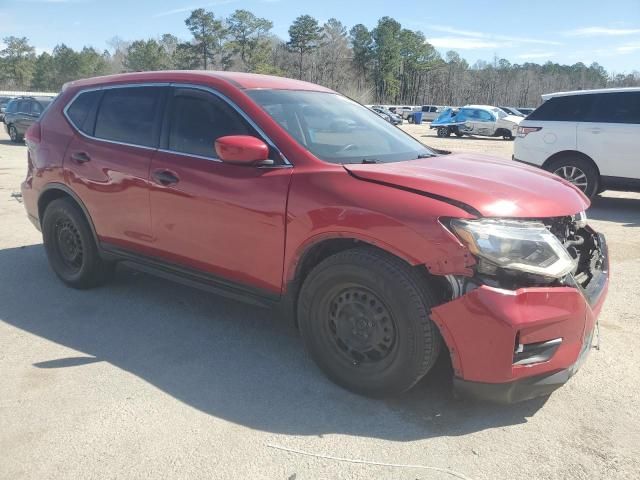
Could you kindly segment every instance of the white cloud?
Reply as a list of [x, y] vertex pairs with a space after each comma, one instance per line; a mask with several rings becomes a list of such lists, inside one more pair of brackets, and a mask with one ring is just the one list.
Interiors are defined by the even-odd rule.
[[157, 13], [153, 15], [154, 18], [168, 16], [180, 13], [190, 12], [199, 8], [228, 4], [237, 0], [220, 0], [215, 2], [211, 2], [203, 5], [195, 5], [184, 7], [174, 9]]
[[526, 37], [502, 35], [482, 32], [458, 29], [453, 27], [441, 25], [434, 25], [429, 27], [429, 29], [437, 31], [471, 38], [484, 39], [490, 41], [507, 42], [513, 44], [530, 44], [553, 45], [560, 45], [560, 42], [545, 39]]
[[564, 32], [564, 35], [569, 36], [621, 36], [638, 34], [640, 33], [640, 29], [632, 28], [617, 28], [599, 27], [595, 26], [593, 27], [587, 27], [571, 30]]
[[636, 51], [640, 50], [640, 41], [636, 41], [638, 42], [633, 42], [622, 45], [619, 46], [615, 48], [615, 51], [621, 54], [625, 54], [632, 53]]
[[547, 59], [552, 57], [555, 56], [555, 52], [527, 52], [529, 53], [524, 53], [517, 55], [516, 54], [516, 58], [525, 60], [542, 59]]
[[504, 46], [499, 43], [476, 38], [466, 37], [431, 37], [426, 40], [435, 47], [439, 48], [454, 49], [475, 49], [498, 48]]

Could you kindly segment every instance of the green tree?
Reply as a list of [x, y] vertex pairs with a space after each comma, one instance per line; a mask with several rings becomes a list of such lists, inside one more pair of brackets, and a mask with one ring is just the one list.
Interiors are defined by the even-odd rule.
[[199, 53], [193, 45], [187, 42], [183, 42], [178, 44], [172, 56], [172, 60], [173, 68], [181, 70], [191, 70], [198, 69], [201, 65], [200, 61], [201, 59]]
[[222, 43], [226, 35], [226, 30], [222, 21], [215, 18], [213, 12], [207, 11], [201, 8], [191, 11], [191, 15], [184, 21], [187, 27], [194, 37], [194, 48], [200, 52], [204, 69], [207, 70], [209, 61], [215, 59], [215, 55], [219, 54], [222, 49]]
[[352, 61], [356, 71], [359, 76], [359, 83], [361, 88], [365, 81], [373, 58], [373, 39], [370, 31], [363, 24], [356, 24], [349, 32], [351, 43], [353, 57]]
[[58, 90], [67, 82], [82, 78], [82, 59], [79, 53], [64, 44], [60, 44], [55, 47], [53, 51], [54, 75], [54, 84], [51, 86], [56, 90]]
[[298, 55], [298, 78], [302, 79], [303, 73], [303, 65], [304, 55], [309, 53], [318, 48], [320, 43], [322, 30], [319, 26], [317, 20], [309, 15], [301, 15], [294, 20], [288, 31], [290, 39], [287, 43], [288, 48]]
[[269, 32], [273, 26], [272, 22], [263, 18], [257, 17], [249, 11], [240, 9], [235, 11], [231, 16], [227, 18], [227, 26], [229, 35], [231, 39], [227, 46], [234, 54], [239, 55], [245, 69], [250, 72], [255, 71], [259, 66], [267, 63], [270, 52], [270, 45], [268, 39]]
[[134, 42], [128, 47], [126, 56], [124, 60], [124, 67], [130, 71], [149, 71], [166, 69], [169, 59], [167, 54], [163, 47], [155, 40], [152, 39], [148, 40], [139, 40]]
[[397, 76], [400, 69], [401, 61], [401, 50], [402, 46], [400, 37], [401, 27], [400, 23], [389, 17], [383, 17], [378, 22], [372, 33], [374, 44], [374, 58], [376, 68], [374, 74], [374, 78], [376, 85], [377, 95], [379, 99], [394, 100], [398, 97], [400, 83]]
[[51, 91], [56, 89], [55, 80], [55, 65], [53, 57], [48, 52], [43, 52], [36, 58], [33, 75], [31, 83], [31, 89], [38, 91]]
[[5, 48], [0, 51], [0, 74], [4, 82], [19, 89], [26, 89], [30, 85], [34, 70], [36, 58], [34, 46], [29, 45], [27, 37], [20, 37], [10, 36], [4, 38]]
[[83, 78], [103, 75], [107, 73], [108, 67], [104, 56], [99, 53], [92, 47], [85, 47], [79, 52], [80, 67], [79, 74], [79, 78]]

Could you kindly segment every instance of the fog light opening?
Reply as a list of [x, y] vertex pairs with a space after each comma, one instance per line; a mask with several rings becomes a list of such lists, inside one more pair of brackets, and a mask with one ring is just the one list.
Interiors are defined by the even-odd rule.
[[562, 338], [558, 338], [542, 342], [526, 344], [520, 343], [520, 332], [516, 336], [513, 360], [513, 365], [529, 365], [531, 364], [545, 362], [551, 359], [561, 344], [562, 342]]

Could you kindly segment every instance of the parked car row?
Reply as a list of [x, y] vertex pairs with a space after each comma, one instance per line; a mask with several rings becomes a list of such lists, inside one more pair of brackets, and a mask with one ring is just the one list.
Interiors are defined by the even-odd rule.
[[0, 121], [5, 122], [5, 129], [9, 136], [12, 142], [16, 143], [22, 141], [27, 130], [41, 115], [54, 99], [54, 97], [37, 97], [23, 96], [12, 99], [7, 103]]
[[467, 105], [460, 108], [446, 108], [431, 124], [429, 129], [436, 129], [438, 137], [449, 137], [452, 133], [459, 137], [467, 135], [494, 137], [501, 137], [507, 140], [514, 140], [517, 128], [523, 117], [521, 116], [509, 115], [500, 108], [486, 105]]

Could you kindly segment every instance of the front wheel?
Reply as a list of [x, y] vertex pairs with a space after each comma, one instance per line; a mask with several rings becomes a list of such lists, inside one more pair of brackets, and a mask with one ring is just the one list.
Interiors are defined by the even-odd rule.
[[437, 132], [437, 136], [441, 138], [446, 138], [450, 136], [451, 132], [449, 128], [450, 127], [438, 127]]
[[399, 394], [409, 389], [426, 374], [435, 362], [440, 350], [441, 341], [438, 330], [429, 318], [430, 308], [434, 303], [434, 299], [424, 279], [413, 269], [397, 258], [372, 248], [358, 248], [337, 253], [321, 262], [307, 277], [302, 287], [298, 303], [298, 318], [302, 338], [311, 356], [328, 377], [338, 384], [357, 393], [377, 397]]
[[71, 200], [63, 198], [52, 201], [47, 207], [43, 216], [42, 227], [44, 245], [50, 265], [56, 274], [63, 282], [72, 287], [82, 289], [94, 287], [104, 283], [113, 273], [113, 263], [104, 261], [100, 256], [89, 225], [81, 209]]

